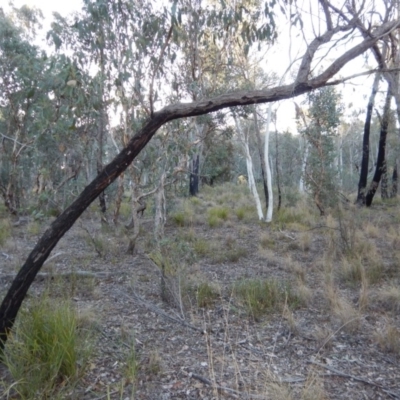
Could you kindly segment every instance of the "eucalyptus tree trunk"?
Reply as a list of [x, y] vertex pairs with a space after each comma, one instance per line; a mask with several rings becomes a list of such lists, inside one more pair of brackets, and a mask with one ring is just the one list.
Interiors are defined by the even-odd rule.
[[248, 140], [248, 136], [241, 128], [237, 117], [234, 115], [234, 119], [239, 137], [242, 144], [245, 152], [247, 172], [248, 176], [248, 182], [249, 188], [254, 198], [256, 204], [257, 212], [259, 220], [263, 220], [264, 217], [263, 214], [260, 198], [256, 187], [253, 170], [253, 164], [249, 148]]
[[199, 188], [199, 170], [200, 156], [199, 154], [195, 154], [192, 158], [190, 165], [190, 175], [189, 190], [190, 196], [195, 196], [198, 194]]
[[261, 135], [258, 122], [257, 111], [255, 106], [252, 107], [252, 108], [254, 123], [255, 130], [260, 160], [263, 183], [263, 186], [265, 198], [265, 203], [266, 209], [268, 209], [269, 199], [268, 184], [267, 175], [266, 158], [264, 153], [263, 155], [263, 148]]
[[377, 160], [375, 172], [371, 183], [365, 198], [365, 203], [367, 207], [371, 206], [373, 199], [378, 187], [383, 173], [384, 173], [385, 169], [386, 162], [385, 158], [386, 146], [386, 141], [389, 123], [390, 105], [392, 95], [390, 85], [388, 87], [381, 124], [380, 135]]
[[266, 169], [266, 173], [268, 192], [269, 197], [267, 210], [265, 222], [272, 222], [273, 206], [273, 198], [272, 181], [272, 177], [269, 158], [269, 141], [270, 133], [271, 115], [271, 111], [272, 107], [270, 103], [268, 109], [268, 113], [266, 130], [265, 139], [264, 145], [265, 145], [264, 149], [264, 153]]
[[[104, 49], [102, 46], [100, 49], [100, 69], [101, 73], [100, 78], [100, 105], [98, 135], [97, 139], [98, 143], [97, 166], [97, 173], [100, 173], [103, 168], [103, 160], [104, 144], [106, 121], [106, 116], [104, 98], [105, 61], [104, 54]], [[102, 215], [101, 221], [107, 223], [106, 212], [107, 210], [104, 191], [99, 194], [99, 202], [100, 208]], [[102, 38], [102, 43], [104, 43], [104, 38]]]
[[160, 177], [159, 181], [159, 185], [155, 194], [155, 211], [154, 232], [154, 236], [157, 243], [159, 243], [164, 236], [164, 228], [166, 220], [166, 211], [165, 188], [165, 183], [166, 175], [165, 171], [162, 171]]
[[392, 183], [391, 194], [391, 198], [393, 198], [397, 197], [398, 189], [398, 177], [397, 164], [396, 162], [393, 169], [392, 178]]
[[302, 138], [299, 138], [300, 143], [303, 142], [304, 149], [303, 150], [303, 155], [301, 171], [301, 175], [299, 183], [299, 192], [304, 194], [305, 190], [304, 179], [306, 172], [307, 162], [308, 158], [309, 146], [307, 141], [305, 137], [300, 137]]
[[368, 103], [367, 108], [367, 112], [364, 126], [364, 130], [362, 150], [362, 158], [361, 162], [360, 175], [358, 187], [358, 193], [356, 203], [360, 205], [365, 205], [366, 201], [366, 191], [368, 176], [369, 153], [370, 141], [370, 130], [373, 108], [377, 91], [378, 91], [379, 85], [380, 74], [377, 73], [374, 80], [370, 97]]

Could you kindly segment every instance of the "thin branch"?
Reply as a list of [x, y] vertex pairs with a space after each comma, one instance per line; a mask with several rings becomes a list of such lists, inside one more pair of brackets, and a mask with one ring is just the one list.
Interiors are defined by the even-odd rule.
[[25, 144], [20, 142], [15, 139], [5, 135], [2, 133], [0, 133], [1, 136], [20, 145], [26, 147], [26, 146], [29, 147], [33, 148], [34, 147], [27, 145], [29, 144]]
[[314, 361], [310, 360], [308, 362], [314, 365], [324, 368], [328, 370], [335, 375], [346, 378], [351, 379], [355, 381], [361, 382], [379, 388], [391, 397], [395, 399], [400, 399], [400, 394], [392, 391], [386, 388], [382, 385], [372, 381], [365, 378], [359, 377], [351, 374], [347, 374], [327, 365]]

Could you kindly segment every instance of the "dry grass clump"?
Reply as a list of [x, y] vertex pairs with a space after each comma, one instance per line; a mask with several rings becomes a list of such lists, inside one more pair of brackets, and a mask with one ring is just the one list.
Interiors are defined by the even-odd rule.
[[350, 333], [354, 333], [359, 330], [361, 321], [361, 316], [359, 311], [345, 298], [339, 295], [337, 291], [332, 285], [326, 285], [326, 293], [327, 299], [329, 303], [331, 312], [338, 320], [340, 324], [340, 328]]
[[210, 258], [212, 262], [217, 263], [228, 262], [236, 262], [241, 258], [246, 256], [248, 252], [246, 248], [239, 246], [236, 239], [229, 235], [225, 240], [213, 240], [213, 241], [200, 238], [194, 241], [193, 246], [194, 251], [198, 256], [202, 257], [206, 257]]
[[316, 326], [313, 332], [313, 337], [316, 339], [317, 343], [317, 347], [320, 351], [325, 348], [329, 351], [332, 347], [333, 343], [333, 339], [335, 335], [334, 333], [331, 329], [326, 326]]
[[293, 273], [297, 279], [303, 282], [304, 284], [305, 280], [305, 270], [302, 265], [301, 265], [296, 261], [295, 261], [289, 256], [287, 256], [284, 262], [285, 269]]
[[0, 246], [3, 246], [8, 238], [11, 236], [11, 221], [7, 218], [1, 218], [0, 221]]
[[184, 201], [180, 208], [171, 214], [170, 217], [171, 221], [173, 221], [176, 225], [181, 227], [188, 226], [192, 225], [194, 221], [195, 215], [194, 204], [192, 199], [189, 201]]
[[363, 230], [366, 236], [370, 238], [377, 238], [381, 236], [381, 234], [380, 230], [378, 226], [369, 221], [363, 226]]
[[266, 249], [271, 249], [275, 248], [275, 241], [274, 237], [270, 236], [272, 235], [267, 233], [262, 233], [260, 239], [260, 244], [261, 248]]
[[300, 228], [310, 226], [314, 220], [313, 216], [309, 211], [308, 207], [294, 207], [292, 208], [281, 208], [277, 213], [276, 211], [275, 216], [272, 222], [272, 226], [278, 229], [291, 229], [294, 225], [297, 229]]
[[308, 376], [304, 386], [302, 390], [300, 400], [328, 400], [329, 398], [324, 388], [323, 381], [319, 377], [317, 373], [313, 371], [311, 371]]
[[311, 289], [305, 284], [304, 280], [303, 280], [299, 278], [296, 282], [295, 289], [296, 294], [300, 304], [304, 306], [306, 306], [311, 303], [310, 302], [313, 296], [313, 293]]
[[340, 263], [339, 276], [342, 281], [353, 286], [361, 282], [365, 278], [372, 284], [379, 282], [382, 278], [384, 274], [383, 265], [381, 258], [376, 251], [376, 247], [372, 246], [370, 249], [368, 257], [365, 258], [360, 256], [354, 257], [350, 257], [342, 256]]
[[301, 250], [305, 252], [309, 251], [311, 247], [312, 239], [310, 232], [303, 232], [301, 233], [300, 233], [298, 241], [299, 241], [299, 245]]
[[394, 228], [395, 227], [390, 227], [388, 231], [386, 236], [389, 241], [390, 245], [394, 248], [400, 248], [400, 234], [399, 230]]
[[282, 383], [279, 378], [277, 378], [271, 371], [267, 371], [262, 378], [265, 383], [264, 393], [267, 399], [274, 400], [292, 400], [293, 398], [289, 385]]
[[393, 353], [400, 356], [400, 330], [391, 324], [387, 323], [382, 330], [376, 332], [376, 339], [381, 349], [387, 352]]
[[386, 286], [382, 288], [378, 295], [378, 301], [383, 305], [385, 309], [395, 312], [400, 312], [400, 286], [391, 285], [390, 286]]

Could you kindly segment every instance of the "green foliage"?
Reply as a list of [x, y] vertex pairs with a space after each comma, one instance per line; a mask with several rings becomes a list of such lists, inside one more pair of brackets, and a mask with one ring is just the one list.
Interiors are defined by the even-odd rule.
[[338, 169], [334, 166], [337, 153], [335, 147], [335, 140], [342, 113], [342, 107], [340, 104], [340, 95], [331, 87], [327, 87], [310, 92], [308, 96], [310, 122], [300, 130], [305, 136], [309, 145], [309, 153], [306, 162], [305, 182], [313, 197], [315, 203], [322, 215], [325, 213], [326, 208], [335, 205], [337, 201]]
[[4, 355], [4, 361], [15, 381], [14, 389], [23, 399], [52, 398], [60, 391], [69, 391], [81, 376], [85, 370], [91, 350], [90, 333], [80, 328], [79, 320], [71, 303], [66, 301], [58, 302], [51, 300], [45, 295], [39, 300], [33, 301], [29, 307], [22, 311], [14, 328], [8, 340]]
[[207, 220], [210, 227], [213, 228], [221, 225], [224, 220], [225, 222], [228, 218], [229, 212], [228, 208], [224, 207], [213, 207], [208, 210], [208, 215]]
[[129, 347], [129, 348], [126, 355], [125, 364], [125, 369], [124, 374], [127, 380], [130, 382], [134, 385], [136, 381], [138, 372], [139, 372], [140, 363], [136, 352], [135, 345], [135, 341], [133, 340]]
[[259, 320], [264, 314], [282, 309], [285, 304], [290, 307], [297, 307], [299, 303], [297, 296], [293, 292], [288, 284], [273, 280], [247, 279], [237, 282], [234, 286], [234, 293], [242, 303], [249, 315], [251, 315], [255, 320]]
[[214, 135], [212, 138], [208, 136], [205, 142], [206, 147], [205, 152], [206, 156], [204, 162], [202, 173], [206, 178], [202, 181], [211, 185], [228, 182], [232, 179], [232, 175], [234, 160], [234, 150], [230, 134], [226, 135]]
[[299, 207], [291, 207], [289, 208], [282, 208], [276, 212], [273, 222], [273, 226], [276, 226], [281, 229], [286, 227], [290, 224], [307, 225], [309, 224], [309, 215], [305, 211], [305, 210]]
[[218, 296], [217, 292], [213, 286], [206, 282], [199, 284], [196, 291], [196, 298], [198, 307], [203, 308], [207, 308], [211, 307], [214, 303]]

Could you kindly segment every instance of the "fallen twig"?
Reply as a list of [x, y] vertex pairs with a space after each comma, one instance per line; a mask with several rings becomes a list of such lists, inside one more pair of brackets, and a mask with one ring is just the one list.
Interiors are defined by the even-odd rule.
[[379, 388], [391, 397], [395, 399], [400, 399], [400, 394], [391, 391], [391, 390], [387, 389], [382, 385], [367, 379], [353, 375], [342, 372], [334, 368], [324, 364], [315, 361], [309, 360], [308, 362], [310, 363], [326, 369], [328, 370], [335, 375], [350, 379], [354, 379], [352, 380], [360, 382], [373, 386], [374, 386]]
[[58, 253], [57, 253], [47, 259], [43, 264], [43, 266], [44, 266], [50, 262], [52, 260], [61, 255], [65, 254], [65, 252], [60, 252]]

